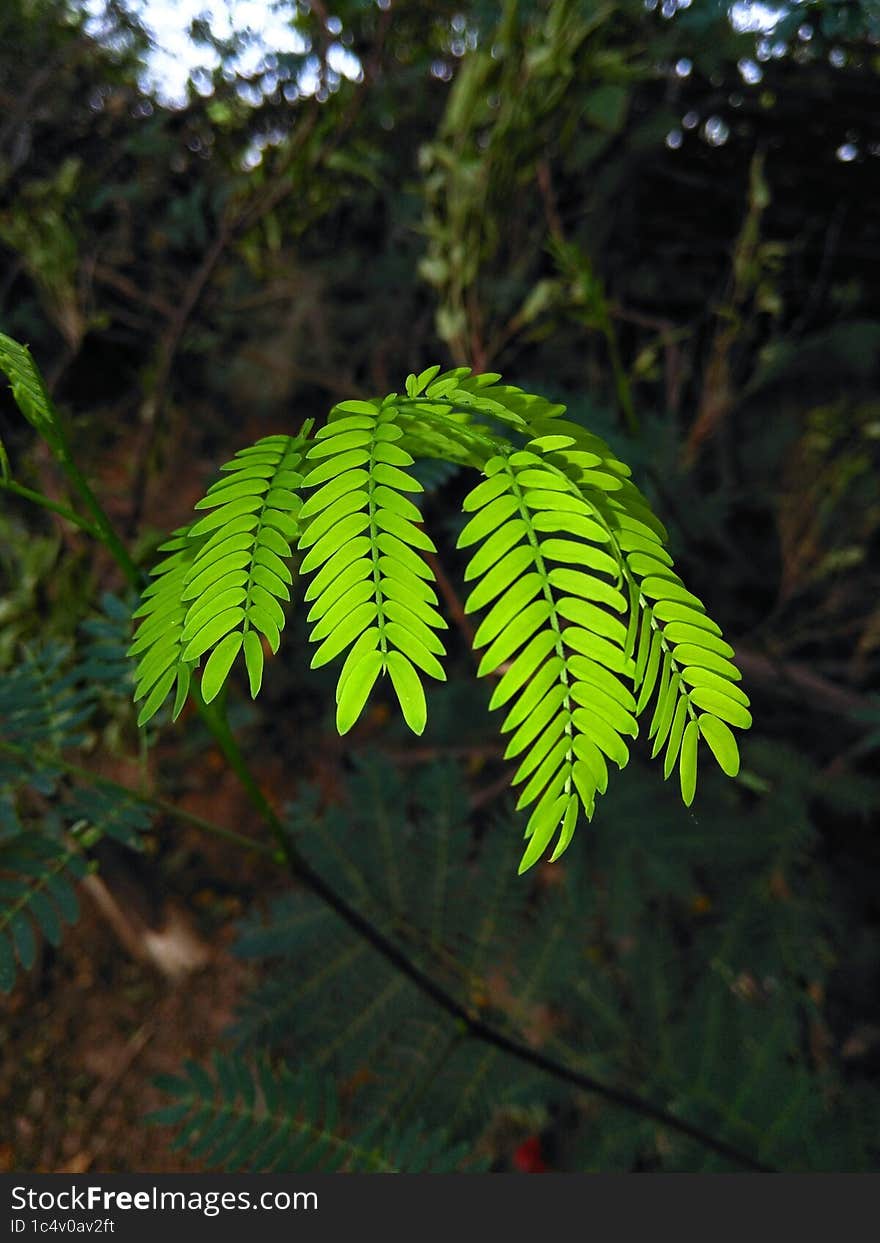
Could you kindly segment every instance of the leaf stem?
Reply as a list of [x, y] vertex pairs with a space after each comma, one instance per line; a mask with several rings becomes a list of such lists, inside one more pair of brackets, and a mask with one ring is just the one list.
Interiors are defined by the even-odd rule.
[[100, 539], [101, 535], [97, 527], [65, 505], [55, 501], [41, 493], [18, 483], [12, 479], [0, 478], [0, 487], [9, 492], [57, 514], [78, 527], [93, 537]]
[[142, 573], [134, 563], [111, 523], [105, 511], [95, 496], [90, 486], [69, 453], [66, 443], [62, 442], [56, 455], [74, 490], [79, 496], [94, 519], [97, 536], [113, 556], [128, 582], [132, 587], [139, 588], [142, 582]]
[[[46, 762], [70, 775], [118, 794], [184, 823], [189, 824], [216, 837], [222, 838], [253, 852], [259, 853], [277, 860], [277, 851], [271, 846], [203, 818], [161, 798], [144, 793], [69, 761], [60, 755], [53, 753]], [[0, 752], [32, 764], [35, 757], [29, 750], [0, 740]]]

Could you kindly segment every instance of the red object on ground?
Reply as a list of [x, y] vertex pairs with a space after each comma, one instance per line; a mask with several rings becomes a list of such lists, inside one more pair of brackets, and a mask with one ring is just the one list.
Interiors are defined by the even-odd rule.
[[531, 1136], [522, 1142], [513, 1153], [512, 1162], [516, 1170], [523, 1173], [541, 1173], [548, 1172], [548, 1168], [543, 1159], [540, 1136]]

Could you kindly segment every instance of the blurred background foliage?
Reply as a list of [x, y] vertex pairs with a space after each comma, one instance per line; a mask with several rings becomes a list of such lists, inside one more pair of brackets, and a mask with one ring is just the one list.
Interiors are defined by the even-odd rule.
[[[428, 733], [414, 744], [380, 704], [344, 745], [333, 735], [331, 680], [308, 675], [299, 617], [255, 707], [233, 690], [229, 711], [272, 799], [287, 812], [303, 851], [471, 1009], [573, 1067], [633, 1091], [781, 1170], [874, 1169], [880, 1155], [880, 863], [876, 755], [880, 742], [880, 392], [880, 16], [872, 0], [473, 0], [264, 0], [289, 35], [283, 48], [217, 21], [219, 4], [192, 21], [190, 85], [172, 100], [149, 70], [168, 10], [156, 1], [7, 0], [0, 9], [0, 329], [29, 344], [68, 423], [79, 461], [139, 559], [184, 521], [218, 463], [258, 436], [294, 429], [341, 398], [384, 393], [433, 361], [491, 369], [557, 400], [615, 445], [667, 523], [682, 571], [735, 644], [755, 713], [737, 783], [705, 777], [691, 814], [658, 782], [642, 748], [566, 859], [524, 883], [514, 877], [521, 825], [504, 798], [507, 776], [470, 660], [454, 575], [461, 482], [454, 471], [423, 466], [428, 516], [441, 535], [453, 638], [450, 684], [433, 693]], [[213, 1079], [180, 1080], [183, 1057], [205, 1062], [211, 1049], [266, 1056], [331, 1077], [345, 1127], [427, 1125], [488, 1169], [713, 1170], [736, 1167], [649, 1120], [559, 1085], [467, 1039], [303, 893], [158, 811], [118, 832], [56, 772], [29, 778], [7, 757], [1, 770], [0, 839], [29, 831], [105, 864], [100, 888], [85, 866], [64, 875], [87, 894], [80, 932], [57, 948], [40, 940], [0, 1017], [3, 1168], [178, 1169], [221, 1158], [190, 1124], [183, 1154], [142, 1117], [163, 1091], [211, 1098]], [[125, 691], [123, 586], [111, 562], [76, 529], [7, 495], [0, 516], [0, 668], [37, 686], [66, 671], [63, 693], [89, 699], [82, 732], [60, 739], [68, 761], [241, 831], [258, 832], [193, 717], [138, 738]], [[3, 475], [62, 500], [61, 477], [2, 394]], [[220, 1101], [242, 1085], [218, 1062]]]

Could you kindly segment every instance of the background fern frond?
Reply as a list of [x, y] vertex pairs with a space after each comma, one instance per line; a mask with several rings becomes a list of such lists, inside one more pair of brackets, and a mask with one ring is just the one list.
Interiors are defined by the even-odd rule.
[[[752, 741], [747, 762], [767, 793], [757, 802], [714, 770], [706, 774], [715, 810], [710, 834], [682, 813], [677, 789], [651, 790], [651, 768], [634, 754], [626, 782], [615, 783], [580, 851], [569, 851], [553, 873], [538, 872], [534, 886], [517, 880], [512, 866], [517, 845], [504, 826], [475, 826], [461, 772], [449, 763], [400, 774], [373, 754], [360, 757], [343, 805], [322, 808], [316, 790], [306, 790], [287, 821], [312, 865], [455, 998], [487, 1023], [589, 1075], [630, 1088], [781, 1168], [814, 1169], [837, 1156], [841, 1168], [871, 1168], [870, 1098], [849, 1115], [840, 1107], [840, 1081], [815, 1069], [803, 1049], [817, 1009], [812, 994], [835, 960], [822, 904], [812, 892], [810, 804], [819, 781], [790, 748], [768, 749]], [[352, 1118], [392, 1117], [406, 1127], [417, 1117], [477, 1146], [492, 1120], [525, 1109], [581, 1118], [560, 1162], [565, 1169], [732, 1168], [643, 1119], [588, 1098], [576, 1103], [562, 1088], [468, 1037], [315, 900], [298, 889], [275, 900], [266, 919], [248, 918], [236, 950], [264, 968], [235, 1029], [241, 1044], [292, 1060], [308, 1047], [312, 1066], [343, 1084]]]
[[100, 786], [91, 787], [83, 785], [73, 788], [64, 804], [65, 819], [74, 822], [80, 829], [89, 826], [95, 831], [91, 835], [91, 845], [100, 837], [110, 837], [131, 849], [138, 850], [142, 848], [142, 836], [149, 828], [151, 821], [150, 809], [142, 802], [115, 787], [111, 790]]
[[94, 712], [94, 689], [83, 681], [78, 669], [70, 664], [70, 649], [58, 643], [48, 643], [41, 649], [25, 648], [16, 666], [6, 672], [0, 682], [0, 738], [27, 753], [33, 753], [39, 746], [57, 751], [81, 745], [84, 740], [84, 728]]
[[[64, 752], [85, 745], [93, 736], [92, 729], [99, 696], [113, 692], [120, 707], [127, 703], [128, 665], [119, 658], [124, 640], [117, 618], [111, 649], [116, 659], [112, 667], [119, 679], [114, 686], [109, 677], [93, 682], [90, 677], [95, 661], [92, 634], [85, 634], [84, 657], [78, 660], [70, 647], [53, 641], [38, 649], [23, 647], [16, 665], [0, 677], [0, 791], [5, 796], [0, 802], [9, 832], [17, 832], [23, 827], [14, 803], [20, 790], [27, 789], [44, 799], [56, 795], [63, 770], [59, 762]], [[68, 818], [91, 818], [90, 812], [84, 811]], [[103, 628], [105, 622], [98, 618], [95, 624]], [[101, 643], [108, 642], [102, 631]]]
[[318, 645], [311, 666], [320, 666], [348, 651], [337, 682], [337, 728], [345, 734], [357, 721], [379, 676], [388, 674], [407, 724], [417, 735], [423, 731], [427, 713], [422, 674], [441, 680], [446, 677], [439, 660], [446, 652], [436, 632], [446, 628], [432, 584], [434, 575], [420, 553], [436, 549], [421, 527], [421, 515], [407, 495], [424, 489], [409, 471], [414, 459], [398, 442], [404, 437], [393, 397], [384, 404], [354, 401], [337, 404], [330, 422], [318, 432], [307, 457], [311, 467], [303, 486], [312, 490], [299, 515], [305, 527], [298, 546], [304, 554], [301, 572], [315, 575], [306, 591], [312, 642]]
[[109, 643], [107, 627], [111, 627], [114, 670], [120, 679], [114, 688], [118, 704], [127, 703], [126, 665], [121, 662], [123, 609], [126, 630], [129, 611], [118, 601], [105, 603], [116, 616], [99, 618], [84, 638], [85, 660], [77, 661], [68, 648], [56, 643], [37, 651], [25, 649], [18, 664], [0, 679], [0, 991], [9, 991], [15, 982], [16, 962], [26, 971], [35, 963], [39, 935], [55, 946], [60, 941], [63, 924], [75, 922], [78, 915], [76, 883], [92, 867], [88, 853], [105, 836], [138, 850], [151, 819], [145, 803], [115, 786], [73, 784], [65, 775], [64, 753], [92, 739], [97, 697], [110, 693], [109, 677], [92, 683], [95, 634], [102, 645]]
[[[386, 761], [373, 754], [360, 758], [344, 805], [320, 810], [313, 791], [306, 791], [287, 821], [310, 862], [372, 923], [403, 946], [407, 955], [471, 1011], [522, 1037], [569, 958], [564, 936], [568, 906], [555, 900], [538, 919], [512, 865], [517, 846], [502, 825], [492, 826], [477, 848], [470, 828], [468, 794], [458, 767], [446, 762], [408, 775], [406, 782]], [[430, 1126], [447, 1125], [454, 1116], [454, 1139], [478, 1125], [499, 1102], [533, 1100], [538, 1075], [462, 1035], [459, 1027], [334, 915], [305, 892], [293, 891], [276, 899], [266, 920], [253, 917], [242, 926], [237, 952], [270, 965], [243, 1007], [235, 1032], [242, 1045], [266, 1047], [288, 1058], [309, 1047], [311, 1065], [357, 1087], [354, 1103], [360, 1117], [382, 1114], [407, 1124], [420, 1117]]]
[[9, 992], [16, 981], [16, 960], [25, 971], [33, 967], [37, 951], [35, 928], [56, 946], [60, 943], [63, 923], [74, 923], [78, 917], [78, 904], [74, 885], [87, 872], [87, 864], [76, 844], [33, 832], [25, 832], [0, 839], [0, 992]]
[[131, 640], [131, 624], [132, 602], [105, 591], [100, 598], [100, 608], [97, 614], [85, 620], [79, 629], [84, 641], [80, 645], [77, 664], [78, 675], [85, 685], [100, 689], [113, 697], [133, 690], [133, 669], [127, 653]]
[[376, 1124], [351, 1135], [340, 1121], [336, 1088], [332, 1079], [305, 1066], [294, 1072], [283, 1062], [271, 1063], [264, 1058], [253, 1067], [239, 1057], [216, 1055], [213, 1060], [213, 1075], [189, 1061], [182, 1076], [166, 1076], [159, 1082], [173, 1102], [153, 1114], [150, 1120], [179, 1128], [173, 1144], [221, 1170], [257, 1172], [304, 1171], [394, 1173], [448, 1173], [459, 1169], [468, 1149], [463, 1146], [450, 1147], [443, 1132], [425, 1134], [418, 1126], [400, 1130]]

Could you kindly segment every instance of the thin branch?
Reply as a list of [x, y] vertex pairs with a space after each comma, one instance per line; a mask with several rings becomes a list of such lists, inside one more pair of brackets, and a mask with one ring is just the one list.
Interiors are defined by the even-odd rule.
[[[281, 863], [278, 851], [269, 845], [210, 821], [161, 798], [143, 793], [72, 762], [57, 754], [52, 754], [48, 762], [70, 775], [113, 792], [169, 817], [190, 825], [215, 837], [224, 839], [252, 852], [259, 853]], [[34, 757], [30, 751], [0, 740], [0, 752], [27, 763], [32, 763]]]
[[[330, 885], [307, 861], [297, 849], [288, 832], [254, 780], [228, 726], [217, 709], [215, 719], [224, 753], [275, 837], [291, 876], [336, 914], [362, 939], [374, 949], [399, 973], [457, 1022], [468, 1035], [544, 1072], [559, 1081], [599, 1096], [614, 1104], [651, 1119], [748, 1169], [759, 1172], [772, 1172], [770, 1168], [744, 1152], [670, 1113], [642, 1097], [578, 1072], [495, 1029], [478, 1018], [415, 963], [386, 935]], [[210, 722], [211, 711], [204, 718]]]
[[55, 501], [41, 493], [18, 483], [13, 480], [0, 478], [0, 487], [11, 494], [16, 495], [52, 512], [64, 518], [95, 538], [100, 538], [99, 530], [95, 526], [63, 504]]
[[142, 574], [137, 568], [87, 481], [70, 455], [66, 442], [63, 441], [59, 458], [61, 466], [67, 475], [73, 488], [93, 517], [98, 537], [115, 559], [130, 586], [137, 588], [142, 584]]
[[175, 314], [175, 309], [171, 304], [159, 295], [146, 290], [112, 267], [96, 262], [92, 266], [92, 275], [96, 281], [116, 290], [137, 304], [148, 306], [170, 320]]
[[758, 1172], [773, 1172], [771, 1168], [744, 1152], [634, 1093], [613, 1086], [569, 1067], [494, 1028], [475, 1016], [451, 994], [419, 967], [375, 926], [330, 886], [304, 859], [283, 832], [278, 845], [283, 842], [288, 865], [292, 875], [336, 914], [405, 978], [457, 1022], [466, 1034], [524, 1063], [531, 1065], [559, 1081], [601, 1097], [611, 1103], [651, 1119], [671, 1130], [686, 1136], [712, 1151], [748, 1169]]

